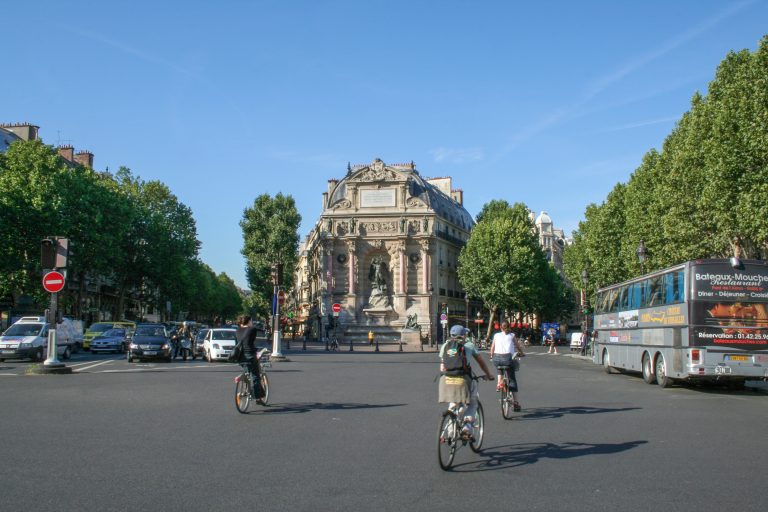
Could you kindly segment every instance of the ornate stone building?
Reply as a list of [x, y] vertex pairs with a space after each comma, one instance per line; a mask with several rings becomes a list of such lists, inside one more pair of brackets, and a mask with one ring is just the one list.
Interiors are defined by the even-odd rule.
[[[328, 191], [323, 193], [323, 211], [318, 221], [303, 243], [296, 271], [296, 290], [299, 318], [314, 337], [320, 337], [333, 327], [343, 340], [364, 341], [372, 330], [379, 340], [418, 343], [420, 338], [428, 341], [439, 325], [438, 312], [441, 304], [447, 304], [450, 316], [458, 319], [475, 318], [467, 309], [470, 305], [459, 283], [457, 272], [458, 256], [475, 222], [463, 206], [463, 191], [451, 189], [451, 178], [424, 179], [412, 163], [389, 165], [378, 159], [368, 165], [348, 166], [345, 178], [328, 180]], [[336, 302], [343, 308], [337, 321], [332, 318], [331, 307]]]

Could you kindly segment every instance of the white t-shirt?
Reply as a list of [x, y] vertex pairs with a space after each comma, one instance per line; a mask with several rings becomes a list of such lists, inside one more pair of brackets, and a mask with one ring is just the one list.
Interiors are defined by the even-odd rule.
[[494, 349], [493, 352], [495, 354], [509, 354], [515, 352], [515, 337], [514, 333], [505, 334], [502, 330], [494, 335], [493, 340]]

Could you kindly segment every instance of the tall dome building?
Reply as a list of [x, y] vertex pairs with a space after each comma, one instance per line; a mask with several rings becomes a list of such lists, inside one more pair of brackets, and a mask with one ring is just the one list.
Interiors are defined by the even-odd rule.
[[[343, 179], [331, 179], [322, 197], [323, 211], [314, 228], [303, 242], [296, 272], [298, 315], [310, 337], [322, 338], [332, 327], [344, 341], [366, 341], [369, 330], [381, 341], [414, 343], [442, 340], [439, 317], [445, 304], [449, 315], [463, 323], [470, 315], [470, 303], [460, 285], [457, 274], [458, 257], [475, 222], [463, 206], [463, 192], [452, 188], [451, 177], [424, 179], [412, 163], [388, 165], [376, 158], [371, 164], [349, 166]], [[331, 313], [333, 304], [341, 304], [341, 312], [336, 320]]]

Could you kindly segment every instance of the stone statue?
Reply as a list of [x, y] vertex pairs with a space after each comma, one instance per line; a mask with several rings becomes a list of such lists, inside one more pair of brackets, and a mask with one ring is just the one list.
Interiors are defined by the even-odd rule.
[[357, 221], [356, 217], [352, 217], [350, 221], [350, 232], [351, 234], [355, 234], [356, 230], [356, 225]]
[[408, 315], [407, 320], [407, 321], [404, 328], [407, 329], [418, 329], [419, 327], [417, 320], [417, 314], [415, 313], [411, 315]]
[[403, 217], [401, 217], [400, 220], [400, 232], [403, 233], [405, 232], [406, 223], [406, 219]]
[[386, 262], [381, 257], [377, 256], [372, 261], [369, 272], [369, 279], [371, 282], [371, 295], [369, 299], [369, 306], [374, 308], [379, 307], [386, 307], [390, 305], [388, 293], [387, 280], [388, 271]]
[[429, 220], [427, 217], [424, 217], [423, 222], [423, 232], [425, 232], [425, 234], [428, 230]]

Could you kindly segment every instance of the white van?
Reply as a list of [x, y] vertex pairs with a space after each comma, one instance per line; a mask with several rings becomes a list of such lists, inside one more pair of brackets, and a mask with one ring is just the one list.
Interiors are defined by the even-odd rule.
[[570, 333], [570, 351], [581, 351], [581, 339], [582, 333], [578, 331]]
[[[23, 317], [8, 328], [0, 337], [0, 363], [7, 359], [30, 359], [34, 361], [43, 361], [47, 356], [49, 324], [45, 322], [44, 317]], [[72, 352], [71, 343], [72, 333], [74, 329], [66, 318], [57, 328], [57, 356], [68, 360]]]

